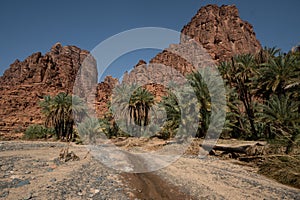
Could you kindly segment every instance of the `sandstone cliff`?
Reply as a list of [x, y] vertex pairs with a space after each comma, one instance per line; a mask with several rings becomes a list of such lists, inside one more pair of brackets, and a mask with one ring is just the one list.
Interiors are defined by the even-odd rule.
[[[181, 39], [179, 44], [173, 44], [168, 48], [164, 50], [153, 58], [148, 65], [143, 61], [138, 63], [130, 73], [124, 73], [123, 83], [131, 83], [136, 82], [149, 84], [151, 77], [153, 83], [158, 83], [157, 82], [165, 84], [171, 80], [176, 82], [181, 78], [180, 75], [184, 76], [201, 67], [216, 64], [222, 61], [228, 61], [235, 55], [251, 53], [255, 53], [261, 49], [261, 46], [254, 33], [253, 28], [248, 22], [244, 21], [239, 17], [238, 10], [235, 6], [225, 6], [209, 5], [201, 8], [188, 24], [184, 26], [181, 32]], [[199, 49], [196, 54], [191, 48], [197, 42]], [[164, 92], [155, 91], [152, 86], [152, 92], [155, 93], [162, 93]], [[195, 67], [193, 64], [193, 60], [198, 60]], [[167, 66], [165, 68], [158, 65], [160, 64]], [[162, 86], [156, 89], [161, 90]]]
[[[73, 85], [78, 71], [83, 61], [89, 54], [89, 52], [74, 46], [62, 46], [59, 42], [53, 46], [49, 52], [44, 55], [39, 52], [31, 55], [23, 61], [16, 60], [5, 72], [1, 78], [0, 76], [0, 134], [23, 132], [28, 125], [43, 122], [42, 116], [40, 110], [39, 103], [43, 98], [44, 95], [55, 95], [61, 92], [73, 93]], [[116, 80], [108, 76], [103, 83], [99, 83], [97, 87], [96, 98], [96, 102], [101, 102], [99, 110], [98, 108], [99, 113], [103, 113], [107, 110], [106, 103]], [[95, 60], [90, 59], [91, 64], [96, 66]]]
[[219, 7], [216, 5], [207, 5], [209, 6], [202, 7], [187, 25], [183, 27], [182, 32], [181, 42], [186, 40], [186, 36], [193, 38], [204, 46], [211, 55], [214, 60], [221, 61], [225, 61], [229, 59], [233, 56], [239, 54], [254, 53], [260, 50], [261, 48], [260, 42], [256, 38], [255, 33], [251, 24], [243, 20], [239, 17], [239, 13], [237, 8], [233, 5], [226, 5]]

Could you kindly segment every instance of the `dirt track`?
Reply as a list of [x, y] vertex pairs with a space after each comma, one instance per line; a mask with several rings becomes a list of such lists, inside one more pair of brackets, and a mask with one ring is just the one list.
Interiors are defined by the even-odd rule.
[[[81, 199], [190, 199], [233, 199], [300, 199], [300, 190], [283, 185], [255, 173], [255, 169], [216, 159], [212, 157], [205, 159], [182, 157], [176, 162], [164, 169], [151, 173], [132, 174], [128, 173], [122, 173], [108, 168], [98, 161], [89, 156], [85, 159], [83, 159], [87, 152], [86, 148], [82, 146], [71, 146], [70, 150], [74, 151], [82, 160], [63, 163], [55, 161], [62, 147], [66, 145], [62, 143], [32, 142], [19, 142], [0, 142], [0, 154], [1, 159], [0, 166], [0, 199], [10, 199], [14, 200], [23, 199], [68, 199], [72, 200]], [[142, 167], [142, 161], [136, 165]]]
[[[163, 179], [158, 175], [153, 172], [149, 172], [147, 173], [123, 173], [121, 174], [129, 187], [134, 189], [133, 191], [135, 198], [142, 199], [160, 200], [177, 199], [187, 199], [185, 200], [196, 199], [191, 197], [191, 196], [181, 191], [180, 188]], [[145, 164], [146, 163], [144, 159], [138, 155], [134, 154], [126, 154], [133, 166], [134, 171], [138, 169], [140, 170], [142, 169], [146, 171], [147, 167]]]
[[189, 195], [182, 192], [179, 187], [175, 186], [174, 185], [169, 183], [164, 180], [159, 176], [153, 173], [137, 173], [139, 174], [126, 173], [121, 175], [128, 181], [128, 186], [135, 189], [134, 192], [135, 197], [139, 199], [150, 199], [157, 200], [178, 199], [185, 199], [187, 200], [192, 199], [196, 199]]

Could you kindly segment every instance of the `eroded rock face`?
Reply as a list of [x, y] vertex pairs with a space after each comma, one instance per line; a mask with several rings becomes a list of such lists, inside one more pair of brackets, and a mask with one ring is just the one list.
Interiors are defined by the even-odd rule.
[[[241, 54], [251, 53], [255, 53], [261, 49], [261, 45], [255, 36], [252, 25], [247, 22], [240, 19], [237, 8], [234, 6], [227, 6], [207, 5], [209, 6], [202, 7], [187, 25], [183, 27], [180, 44], [173, 44], [150, 60], [150, 64], [162, 64], [172, 68], [179, 72], [184, 76], [197, 69], [190, 61], [187, 61], [183, 55], [191, 54], [189, 51], [195, 41], [200, 45], [199, 49], [203, 47], [202, 55], [193, 54], [194, 57], [201, 56], [202, 63], [210, 65], [212, 60], [216, 64], [222, 61], [229, 61], [233, 56]], [[140, 60], [138, 63], [130, 73], [125, 73], [123, 82], [129, 82], [145, 80], [147, 83], [147, 73], [154, 73], [163, 74], [160, 76], [166, 76], [167, 72], [161, 71], [153, 71], [151, 66], [147, 68], [145, 61]], [[207, 55], [211, 55], [208, 59]]]
[[114, 88], [119, 82], [117, 78], [113, 78], [112, 76], [106, 76], [103, 82], [102, 82], [97, 85], [97, 89], [95, 103], [95, 108], [98, 119], [99, 118], [103, 117], [108, 111], [108, 105], [107, 103], [111, 100], [112, 92]]
[[219, 7], [216, 5], [207, 5], [209, 6], [202, 7], [187, 25], [183, 27], [182, 32], [181, 42], [188, 39], [192, 38], [201, 43], [208, 51], [214, 60], [219, 61], [225, 61], [231, 59], [232, 56], [239, 54], [254, 53], [260, 50], [261, 48], [260, 42], [257, 40], [252, 25], [247, 22], [242, 20], [239, 16], [238, 10], [235, 5], [227, 6], [223, 6]]
[[0, 77], [0, 117], [0, 133], [13, 132], [22, 132], [29, 124], [40, 123], [42, 122], [42, 118], [38, 104], [44, 95], [54, 95], [60, 92], [66, 92], [71, 93], [76, 74], [82, 62], [89, 52], [78, 48], [74, 46], [67, 46], [63, 47], [59, 42], [51, 48], [50, 52], [43, 55], [39, 52], [35, 53], [28, 57], [23, 61], [16, 60], [4, 73], [2, 77]]
[[[1, 78], [0, 76], [0, 134], [22, 132], [25, 130], [28, 125], [32, 124], [43, 123], [43, 117], [40, 111], [39, 103], [43, 98], [43, 96], [48, 95], [54, 96], [60, 92], [72, 93], [74, 83], [77, 73], [83, 62], [88, 60], [91, 67], [85, 71], [89, 77], [89, 74], [93, 74], [91, 82], [97, 82], [97, 77], [93, 75], [96, 73], [96, 61], [92, 58], [86, 59], [89, 54], [89, 52], [74, 46], [63, 46], [59, 43], [56, 43], [49, 52], [43, 55], [39, 52], [31, 55], [23, 61], [16, 60], [5, 72]], [[112, 89], [112, 86], [115, 85], [116, 80], [111, 77], [107, 77], [103, 83], [98, 83], [96, 101], [101, 101], [103, 105], [107, 102]], [[97, 110], [103, 114], [107, 109], [104, 105]], [[79, 83], [78, 90], [85, 85]]]
[[14, 86], [32, 84], [43, 84], [48, 87], [53, 87], [61, 89], [71, 89], [74, 78], [82, 62], [89, 53], [88, 51], [82, 50], [77, 47], [73, 46], [67, 46], [63, 47], [60, 43], [56, 43], [51, 49], [51, 51], [43, 55], [39, 52], [33, 54], [21, 62], [17, 60], [12, 64], [8, 70], [6, 70], [0, 80], [0, 84], [3, 86]]
[[[130, 73], [124, 73], [123, 83], [131, 83], [138, 82], [139, 84], [144, 83], [148, 86], [151, 79], [153, 83], [151, 91], [156, 94], [164, 94], [161, 85], [155, 89], [156, 82], [165, 86], [171, 80], [177, 82], [184, 76], [200, 68], [217, 64], [223, 61], [228, 61], [235, 55], [251, 53], [255, 53], [261, 49], [261, 45], [255, 36], [252, 25], [247, 22], [240, 19], [237, 8], [234, 6], [227, 6], [207, 5], [209, 6], [202, 7], [186, 26], [183, 26], [180, 44], [171, 44], [170, 47], [164, 50], [153, 58], [148, 65], [143, 61], [139, 61], [139, 62]], [[193, 48], [197, 49], [199, 51], [193, 51]], [[166, 66], [165, 68], [158, 65]], [[195, 59], [197, 64], [195, 67]]]

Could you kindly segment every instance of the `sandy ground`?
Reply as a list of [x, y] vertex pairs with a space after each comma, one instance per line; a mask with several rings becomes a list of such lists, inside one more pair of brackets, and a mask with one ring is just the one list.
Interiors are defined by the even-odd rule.
[[59, 162], [57, 159], [61, 149], [67, 145], [66, 143], [43, 142], [0, 142], [0, 155], [1, 159], [0, 168], [0, 199], [22, 200], [27, 199], [68, 199], [72, 200], [81, 199], [129, 199], [128, 195], [125, 194], [123, 190], [124, 186], [117, 172], [107, 168], [89, 156], [83, 159], [87, 154], [87, 149], [82, 146], [71, 146], [69, 151], [73, 151], [81, 158], [79, 161]]
[[283, 185], [256, 173], [257, 169], [237, 164], [236, 161], [220, 160], [214, 157], [208, 157], [201, 159], [183, 157], [168, 167], [158, 171], [158, 174], [170, 182], [181, 188], [185, 188], [188, 193], [199, 199], [300, 199], [300, 190]]
[[[84, 158], [87, 154], [88, 150], [83, 146], [71, 144], [70, 150], [80, 157], [80, 161], [59, 162], [57, 158], [61, 149], [67, 145], [65, 143], [51, 142], [33, 142], [15, 141], [13, 142], [0, 142], [0, 199], [10, 199], [14, 200], [23, 199], [139, 199], [300, 199], [300, 190], [280, 184], [256, 173], [257, 169], [250, 167], [241, 165], [232, 160], [220, 160], [215, 157], [207, 157], [201, 160], [196, 156], [185, 155], [171, 165], [155, 172], [134, 174], [121, 172], [108, 168], [89, 154]], [[130, 142], [125, 140], [121, 140], [126, 147], [137, 147], [141, 145], [146, 147], [146, 149], [152, 150], [159, 146], [163, 145], [163, 141], [151, 141], [146, 140], [137, 145], [138, 141]], [[141, 160], [136, 167], [143, 167], [143, 161]]]

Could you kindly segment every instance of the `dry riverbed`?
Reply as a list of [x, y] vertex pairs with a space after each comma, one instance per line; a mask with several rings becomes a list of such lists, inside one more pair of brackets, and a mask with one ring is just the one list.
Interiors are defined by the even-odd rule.
[[81, 199], [300, 199], [300, 190], [280, 184], [274, 181], [256, 173], [257, 169], [237, 164], [232, 161], [228, 161], [220, 160], [215, 157], [207, 157], [203, 159], [199, 159], [198, 157], [185, 155], [171, 165], [158, 171], [150, 173], [134, 174], [121, 172], [108, 168], [90, 155], [86, 147], [78, 145], [71, 144], [69, 150], [74, 152], [81, 159], [77, 161], [62, 162], [57, 159], [61, 149], [67, 146], [65, 143], [49, 142], [9, 141], [11, 142], [0, 142], [0, 199], [10, 199], [14, 200], [23, 199], [68, 199], [72, 200]]

